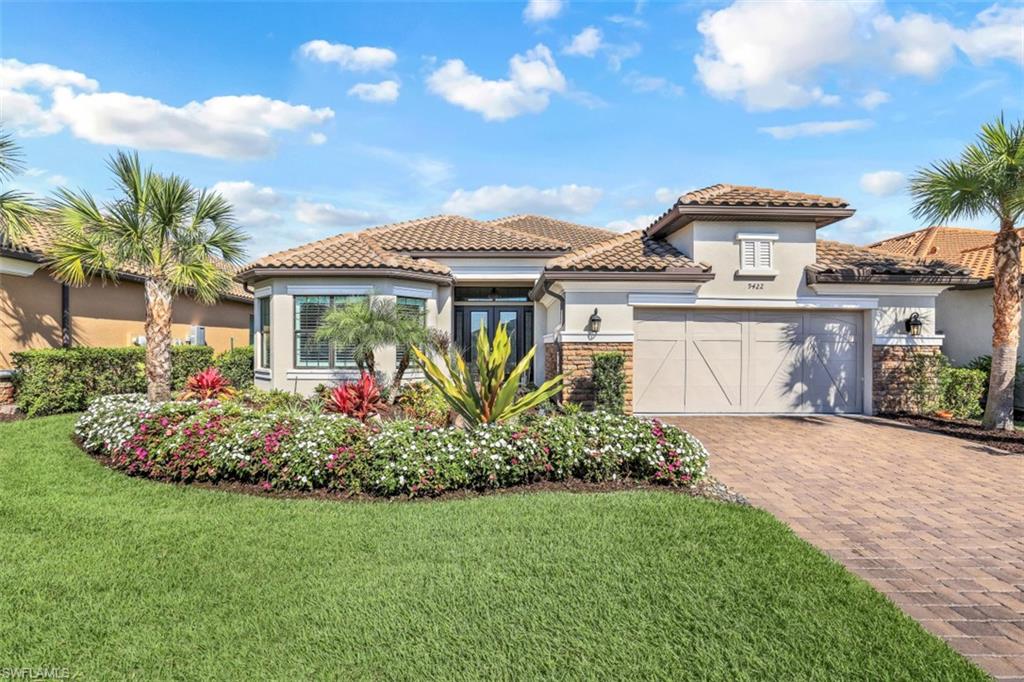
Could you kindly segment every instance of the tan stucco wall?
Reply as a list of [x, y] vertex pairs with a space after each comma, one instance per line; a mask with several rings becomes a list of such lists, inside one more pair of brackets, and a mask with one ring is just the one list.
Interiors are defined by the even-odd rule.
[[[61, 286], [44, 271], [40, 270], [30, 277], [0, 275], [0, 370], [12, 367], [10, 353], [31, 348], [59, 347], [61, 343]], [[144, 334], [145, 307], [143, 286], [139, 283], [122, 281], [115, 285], [98, 283], [85, 287], [70, 289], [70, 302], [72, 343], [79, 346], [114, 347], [131, 345], [135, 338]], [[205, 306], [186, 296], [179, 296], [174, 301], [172, 335], [175, 340], [187, 340], [192, 325], [206, 326], [206, 342], [218, 353], [233, 346], [247, 345], [249, 341], [249, 316], [252, 311], [251, 304], [225, 300], [213, 306]]]

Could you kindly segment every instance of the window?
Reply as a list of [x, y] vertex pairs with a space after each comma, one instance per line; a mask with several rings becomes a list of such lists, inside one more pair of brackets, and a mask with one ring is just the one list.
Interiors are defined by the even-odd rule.
[[265, 369], [270, 369], [271, 365], [271, 305], [270, 307], [271, 298], [267, 296], [257, 299], [258, 308], [259, 342], [259, 346], [258, 367]]
[[465, 287], [456, 287], [454, 297], [456, 303], [471, 302], [529, 302], [530, 287], [490, 287], [469, 286]]
[[774, 270], [773, 243], [778, 239], [777, 235], [738, 235], [740, 246], [740, 272], [770, 272]]
[[[396, 301], [397, 311], [400, 316], [418, 320], [422, 326], [426, 327], [426, 300], [418, 298], [398, 296]], [[401, 362], [409, 351], [409, 348], [397, 348], [396, 362]]]
[[317, 341], [314, 336], [323, 318], [332, 308], [366, 300], [366, 296], [358, 295], [325, 296], [294, 296], [295, 322], [295, 368], [356, 368], [356, 364], [352, 348], [336, 348], [333, 342]]

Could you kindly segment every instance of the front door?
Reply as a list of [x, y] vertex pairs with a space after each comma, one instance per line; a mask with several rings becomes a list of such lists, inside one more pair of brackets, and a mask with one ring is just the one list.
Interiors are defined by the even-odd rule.
[[[506, 369], [511, 370], [533, 346], [533, 313], [532, 306], [496, 305], [473, 305], [457, 305], [455, 315], [455, 343], [469, 365], [475, 369], [477, 336], [483, 328], [491, 341], [499, 324], [504, 324], [510, 339], [512, 350]], [[526, 374], [526, 381], [532, 381], [532, 367]]]

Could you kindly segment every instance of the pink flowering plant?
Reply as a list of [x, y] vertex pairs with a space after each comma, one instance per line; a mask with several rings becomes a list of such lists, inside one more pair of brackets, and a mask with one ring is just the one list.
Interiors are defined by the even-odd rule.
[[467, 429], [451, 428], [403, 418], [367, 423], [339, 414], [283, 407], [257, 407], [249, 400], [150, 403], [140, 396], [112, 396], [96, 400], [78, 422], [76, 431], [84, 449], [107, 455], [114, 466], [130, 474], [177, 481], [229, 481], [252, 484], [266, 490], [303, 490], [324, 489], [381, 496], [429, 496], [455, 490], [483, 490], [547, 481], [581, 480], [595, 482], [633, 480], [687, 487], [706, 475], [708, 454], [700, 442], [682, 430], [657, 421], [600, 412], [572, 415], [532, 415]]

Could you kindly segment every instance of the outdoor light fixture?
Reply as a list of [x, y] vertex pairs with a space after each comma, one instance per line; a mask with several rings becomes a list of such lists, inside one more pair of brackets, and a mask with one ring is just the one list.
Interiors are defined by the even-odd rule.
[[912, 336], [917, 336], [921, 335], [923, 324], [918, 313], [914, 311], [905, 322], [906, 331]]
[[589, 317], [588, 328], [591, 333], [597, 334], [600, 330], [602, 320], [598, 313], [598, 309], [595, 307], [593, 314]]

